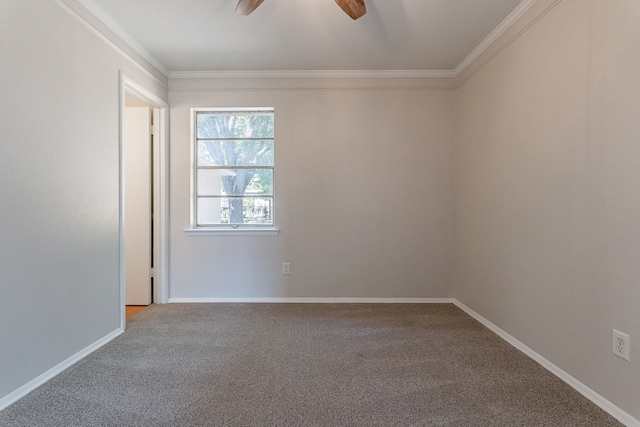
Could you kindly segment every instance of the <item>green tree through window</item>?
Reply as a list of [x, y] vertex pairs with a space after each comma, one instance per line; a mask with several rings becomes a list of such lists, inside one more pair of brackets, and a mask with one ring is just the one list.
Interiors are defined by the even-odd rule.
[[274, 110], [236, 111], [195, 110], [196, 157], [196, 172], [195, 176], [196, 188], [196, 226], [203, 227], [221, 225], [241, 226], [246, 224], [255, 225], [273, 225], [274, 126]]

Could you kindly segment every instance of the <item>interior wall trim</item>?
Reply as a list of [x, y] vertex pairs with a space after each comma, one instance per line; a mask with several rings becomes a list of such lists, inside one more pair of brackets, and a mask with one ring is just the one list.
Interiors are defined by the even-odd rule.
[[322, 303], [378, 303], [382, 304], [397, 303], [405, 304], [410, 303], [428, 304], [437, 303], [454, 303], [453, 298], [359, 298], [355, 297], [351, 298], [293, 298], [289, 297], [281, 298], [272, 298], [268, 297], [260, 298], [244, 298], [240, 297], [238, 298], [170, 298], [168, 303], [311, 303], [315, 304]]
[[[94, 10], [89, 9], [85, 3], [87, 0], [76, 0], [75, 5], [73, 0], [54, 0], [60, 7], [106, 44], [130, 63], [137, 69], [165, 90], [168, 90], [168, 83], [167, 79], [168, 71], [158, 60], [152, 61], [140, 52], [141, 47], [132, 46], [132, 42], [122, 38], [120, 34], [109, 26], [101, 17], [96, 15]], [[80, 8], [85, 8], [84, 14], [88, 13], [97, 19], [110, 30], [114, 33], [110, 36], [106, 31], [100, 29], [86, 18]], [[148, 62], [148, 67], [143, 64], [144, 60]], [[133, 52], [127, 52], [127, 47], [133, 50]], [[137, 54], [142, 58], [134, 58]]]
[[466, 60], [458, 66], [457, 71], [455, 88], [459, 88], [479, 71], [524, 34], [541, 19], [564, 0], [535, 0], [526, 5], [527, 7], [519, 11], [520, 7], [513, 12], [519, 12], [516, 19], [511, 22], [508, 26], [501, 28], [501, 32], [487, 43], [483, 42], [478, 48], [478, 52], [472, 52], [473, 58], [467, 62]]
[[[600, 395], [561, 369], [508, 333], [456, 299], [452, 298], [170, 298], [169, 303], [452, 303], [499, 336], [508, 343], [524, 353], [622, 423], [629, 427], [640, 427], [640, 421], [635, 418]], [[0, 411], [7, 407], [82, 359], [114, 339], [125, 331], [119, 328], [65, 360], [18, 389], [0, 399]]]
[[412, 77], [364, 78], [331, 78], [327, 79], [311, 77], [307, 78], [299, 77], [289, 78], [237, 78], [199, 78], [191, 79], [185, 78], [169, 79], [169, 93], [186, 92], [200, 93], [213, 92], [278, 91], [383, 91], [387, 90], [394, 91], [399, 90], [416, 91], [420, 90], [439, 91], [455, 91], [455, 78], [443, 77]]
[[[169, 104], [154, 94], [139, 83], [120, 71], [120, 110], [119, 149], [121, 157], [123, 152], [123, 131], [122, 124], [124, 120], [125, 102], [126, 93], [132, 94], [146, 102], [158, 111], [159, 123], [154, 124], [158, 133], [153, 135], [155, 139], [154, 168], [157, 175], [156, 190], [154, 196], [154, 220], [160, 234], [159, 241], [154, 249], [154, 260], [160, 264], [155, 278], [154, 301], [158, 303], [166, 303], [168, 298], [170, 286], [169, 277], [169, 234], [170, 229], [169, 206]], [[125, 261], [124, 256], [125, 248], [124, 225], [124, 183], [125, 179], [123, 161], [122, 156], [119, 160], [120, 178], [120, 198], [119, 202], [120, 234], [120, 300], [122, 329], [125, 329]]]
[[518, 6], [504, 21], [497, 27], [452, 71], [456, 77], [463, 71], [497, 40], [500, 36], [519, 20], [538, 0], [524, 0]]
[[112, 31], [146, 60], [165, 76], [168, 76], [169, 71], [162, 62], [161, 62], [153, 55], [129, 33], [122, 28], [120, 24], [113, 19], [108, 13], [93, 0], [76, 0], [81, 4], [101, 21]]
[[519, 350], [542, 366], [609, 414], [628, 427], [640, 427], [640, 421], [599, 394], [551, 362], [499, 327], [456, 299], [454, 299], [454, 304], [514, 347]]
[[0, 411], [14, 403], [71, 366], [122, 334], [125, 331], [121, 328], [119, 328], [104, 337], [86, 347], [60, 363], [19, 388], [0, 399]]
[[169, 78], [176, 79], [208, 79], [219, 78], [223, 79], [232, 78], [236, 79], [241, 78], [255, 79], [266, 78], [448, 78], [456, 76], [455, 71], [451, 70], [272, 70], [258, 70], [254, 71], [175, 71], [169, 73]]
[[[150, 64], [165, 77], [173, 79], [230, 79], [299, 78], [317, 78], [322, 79], [335, 78], [456, 78], [464, 74], [470, 68], [477, 69], [476, 62], [488, 50], [509, 30], [531, 9], [538, 3], [548, 3], [550, 0], [523, 0], [516, 9], [503, 20], [455, 69], [449, 70], [271, 70], [241, 71], [171, 71], [125, 30], [93, 0], [54, 0], [67, 9], [83, 23], [119, 52], [133, 62], [137, 66], [141, 66], [138, 61], [125, 52], [125, 47], [119, 45], [124, 43], [138, 55]], [[82, 17], [73, 2], [78, 3], [119, 39], [115, 40], [107, 35], [88, 20]], [[503, 47], [515, 39], [519, 34], [515, 36], [508, 36], [506, 41], [499, 42]], [[539, 17], [540, 13], [534, 12], [534, 23]], [[556, 3], [563, 0], [552, 0]]]

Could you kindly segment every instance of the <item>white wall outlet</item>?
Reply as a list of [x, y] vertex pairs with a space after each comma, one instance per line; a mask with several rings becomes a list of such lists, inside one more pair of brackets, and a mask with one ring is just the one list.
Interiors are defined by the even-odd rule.
[[613, 354], [626, 360], [630, 362], [630, 336], [614, 329], [612, 332], [613, 341], [612, 344], [612, 350]]
[[282, 265], [282, 274], [285, 275], [290, 275], [291, 273], [290, 267], [290, 263], [288, 262], [284, 262]]

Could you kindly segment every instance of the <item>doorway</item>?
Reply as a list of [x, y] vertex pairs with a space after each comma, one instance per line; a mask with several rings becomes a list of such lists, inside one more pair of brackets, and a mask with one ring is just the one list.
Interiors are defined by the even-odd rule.
[[167, 155], [168, 151], [167, 128], [167, 114], [168, 104], [125, 75], [121, 73], [120, 96], [121, 113], [120, 118], [120, 294], [121, 328], [126, 329], [126, 305], [146, 306], [152, 303], [166, 303], [168, 298], [168, 279], [167, 275], [168, 259], [167, 243], [168, 229], [168, 186]]
[[124, 228], [125, 250], [125, 306], [149, 306], [153, 301], [153, 271], [154, 266], [153, 251], [154, 233], [153, 218], [154, 214], [153, 197], [153, 169], [154, 108], [143, 100], [126, 91], [125, 96], [125, 106], [122, 151], [124, 175]]

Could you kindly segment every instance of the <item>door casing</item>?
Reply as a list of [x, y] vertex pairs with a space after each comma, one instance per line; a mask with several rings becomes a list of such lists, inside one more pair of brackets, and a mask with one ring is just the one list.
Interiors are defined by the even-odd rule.
[[125, 257], [126, 241], [124, 233], [124, 186], [126, 178], [124, 173], [123, 152], [124, 133], [123, 129], [125, 109], [125, 94], [129, 93], [141, 99], [152, 107], [154, 111], [153, 166], [153, 178], [154, 246], [153, 250], [154, 278], [153, 299], [155, 303], [167, 303], [169, 294], [169, 283], [168, 268], [169, 264], [168, 239], [169, 234], [168, 171], [168, 104], [143, 86], [123, 73], [120, 73], [120, 115], [119, 138], [120, 156], [119, 160], [120, 174], [119, 244], [120, 254], [120, 269], [119, 273], [120, 294], [121, 327], [124, 331], [126, 324], [125, 295], [126, 283], [125, 276], [126, 262]]

